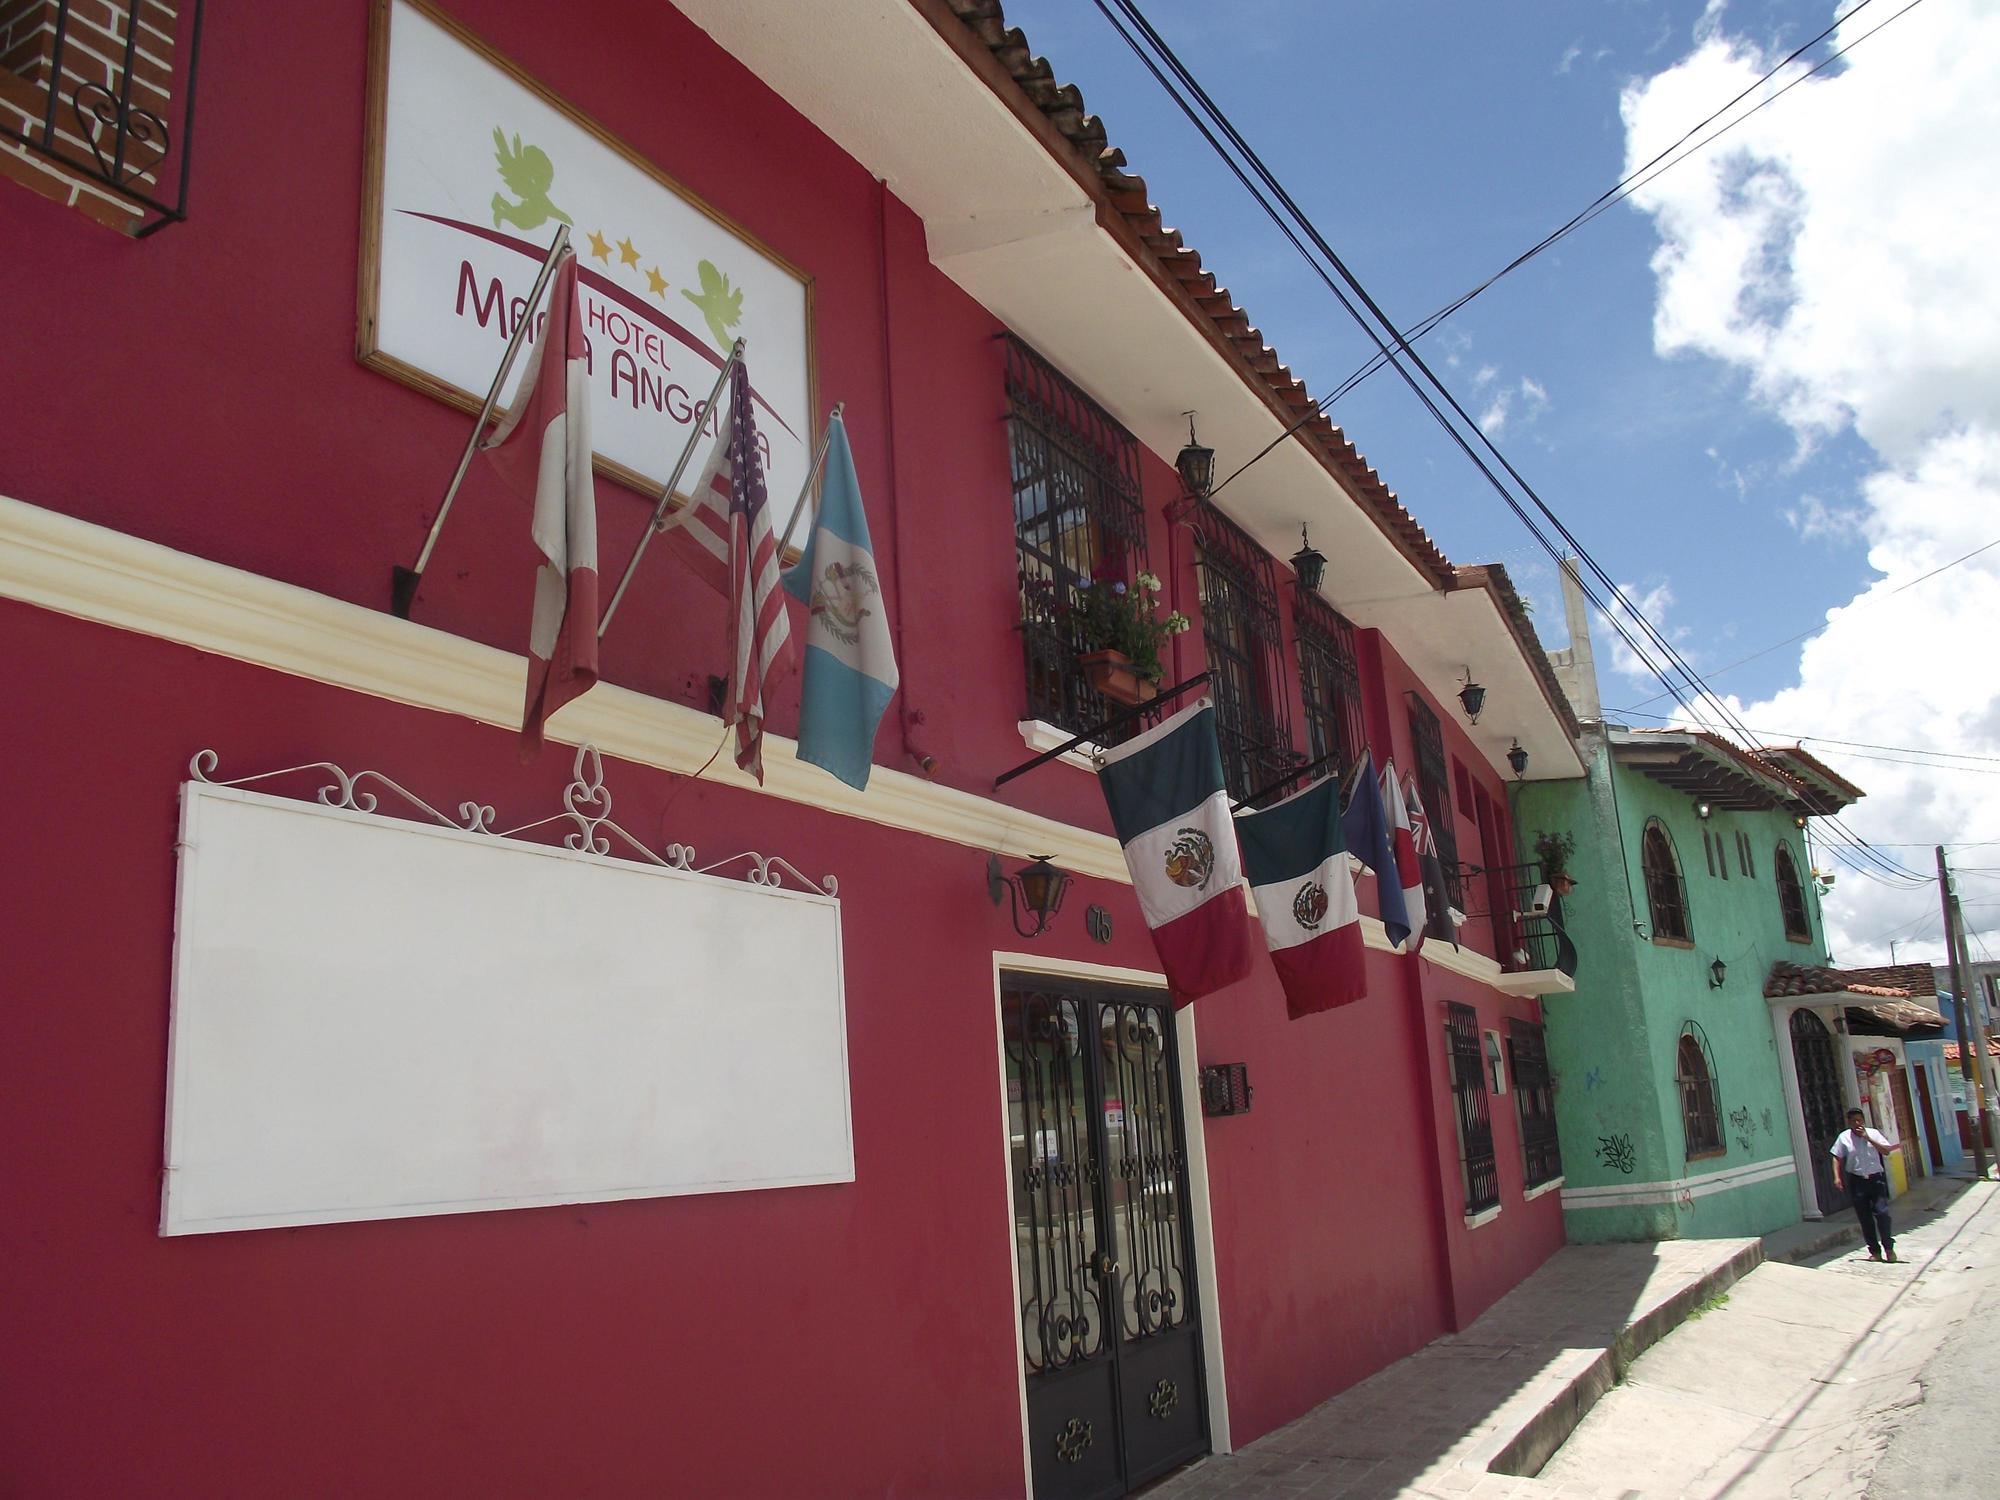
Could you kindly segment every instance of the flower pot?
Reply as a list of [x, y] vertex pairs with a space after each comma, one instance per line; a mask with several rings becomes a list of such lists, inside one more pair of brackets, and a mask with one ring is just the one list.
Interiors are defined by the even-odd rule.
[[1114, 650], [1102, 650], [1079, 654], [1077, 659], [1093, 689], [1105, 699], [1128, 706], [1136, 706], [1157, 696], [1159, 689], [1157, 681], [1140, 676], [1124, 653]]

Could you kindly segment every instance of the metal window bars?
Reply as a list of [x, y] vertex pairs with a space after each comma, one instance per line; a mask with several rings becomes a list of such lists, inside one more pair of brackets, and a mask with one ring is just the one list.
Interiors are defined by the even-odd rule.
[[130, 232], [140, 238], [187, 217], [197, 71], [204, 0], [170, 6], [162, 0], [101, 0], [87, 7], [68, 0], [50, 0], [20, 17], [33, 29], [6, 35], [9, 78], [44, 93], [36, 121], [27, 104], [0, 93], [0, 136], [55, 164], [64, 174], [101, 186], [133, 211], [139, 222]]
[[1658, 819], [1652, 819], [1646, 824], [1641, 841], [1641, 861], [1654, 937], [1691, 942], [1692, 937], [1684, 885], [1672, 840]]
[[1088, 648], [1073, 622], [1083, 591], [1102, 573], [1129, 583], [1147, 557], [1137, 440], [1085, 394], [1019, 339], [1005, 334], [1009, 440], [1026, 690], [1026, 715], [1073, 731], [1107, 717], [1106, 702], [1093, 690], [1076, 658]]
[[1294, 616], [1307, 751], [1313, 761], [1327, 760], [1334, 774], [1346, 774], [1367, 745], [1353, 627], [1350, 622], [1315, 595], [1298, 593]]
[[1452, 1085], [1465, 1193], [1465, 1211], [1469, 1216], [1497, 1206], [1500, 1200], [1497, 1168], [1481, 1037], [1476, 1010], [1466, 1005], [1448, 1002], [1446, 1026], [1451, 1066]]
[[1508, 1052], [1523, 1149], [1526, 1187], [1531, 1189], [1563, 1176], [1552, 1081], [1549, 1073], [1543, 1027], [1520, 1020], [1509, 1020]]
[[1418, 791], [1428, 816], [1446, 889], [1442, 893], [1428, 892], [1426, 931], [1430, 936], [1453, 940], [1456, 932], [1445, 907], [1465, 910], [1466, 900], [1462, 889], [1455, 828], [1455, 810], [1447, 777], [1439, 719], [1427, 704], [1413, 692], [1409, 696], [1409, 723], [1417, 766]]
[[1294, 751], [1282, 661], [1282, 639], [1274, 561], [1242, 528], [1205, 500], [1195, 509], [1194, 524], [1198, 539], [1204, 641], [1217, 713], [1217, 726], [1226, 784], [1238, 802], [1284, 791], [1308, 759]]

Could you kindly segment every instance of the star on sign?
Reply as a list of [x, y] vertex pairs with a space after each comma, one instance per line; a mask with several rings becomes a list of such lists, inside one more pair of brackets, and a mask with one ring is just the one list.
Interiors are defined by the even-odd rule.
[[611, 244], [595, 231], [591, 231], [588, 236], [590, 244], [590, 254], [594, 257], [609, 263]]
[[637, 266], [640, 258], [640, 253], [628, 237], [617, 242], [620, 254], [620, 262], [625, 265], [632, 266]]
[[647, 270], [645, 274], [648, 282], [648, 291], [664, 299], [664, 294], [669, 284], [666, 278], [654, 267]]

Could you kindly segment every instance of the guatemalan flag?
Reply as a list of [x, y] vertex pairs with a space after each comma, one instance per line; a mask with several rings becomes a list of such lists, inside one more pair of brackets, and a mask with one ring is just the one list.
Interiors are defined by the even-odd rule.
[[1352, 875], [1343, 834], [1339, 781], [1329, 776], [1271, 807], [1237, 816], [1236, 827], [1246, 874], [1291, 1016], [1297, 1018], [1358, 1000], [1366, 993], [1365, 954]]
[[1100, 781], [1142, 912], [1150, 929], [1176, 1006], [1184, 1005], [1248, 976], [1252, 961], [1248, 914], [1240, 890], [1242, 871], [1224, 783], [1212, 703], [1202, 700], [1101, 757]]
[[1405, 951], [1415, 951], [1421, 944], [1427, 921], [1427, 906], [1424, 875], [1419, 855], [1414, 825], [1392, 760], [1385, 764], [1379, 780], [1392, 844], [1397, 878], [1401, 888], [1410, 931]]
[[782, 575], [785, 590], [808, 606], [798, 757], [819, 765], [858, 790], [867, 787], [878, 724], [900, 681], [890, 629], [854, 463], [841, 416], [836, 411], [829, 423], [823, 495], [800, 562]]
[[553, 279], [536, 361], [526, 369], [511, 409], [482, 443], [503, 481], [533, 503], [532, 538], [542, 557], [535, 582], [522, 736], [523, 757], [540, 750], [545, 718], [597, 682], [598, 552], [588, 400], [588, 349], [577, 294], [577, 262], [574, 250], [564, 250]]
[[1365, 752], [1351, 776], [1351, 788], [1342, 820], [1346, 845], [1375, 876], [1379, 912], [1391, 947], [1399, 949], [1412, 933], [1387, 815], [1370, 752]]

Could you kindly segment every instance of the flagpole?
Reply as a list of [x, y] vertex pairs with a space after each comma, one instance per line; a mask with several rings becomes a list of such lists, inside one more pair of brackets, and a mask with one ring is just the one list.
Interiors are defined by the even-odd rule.
[[[838, 402], [833, 407], [793, 511], [778, 539], [780, 551], [787, 545], [822, 469], [830, 444], [833, 423], [842, 419], [845, 402]], [[817, 504], [813, 511], [817, 515]]]
[[1332, 762], [1337, 761], [1341, 752], [1337, 749], [1296, 768], [1283, 777], [1251, 792], [1232, 806], [1232, 811], [1239, 811], [1252, 806], [1263, 798]]
[[659, 495], [652, 518], [641, 536], [599, 623], [598, 638], [603, 638], [653, 537], [667, 528], [667, 514], [677, 487], [710, 415], [734, 369], [741, 363], [745, 348], [745, 340], [738, 337], [723, 364], [702, 412], [702, 417], [692, 430], [680, 456]]
[[1152, 699], [1123, 709], [1090, 726], [1062, 743], [999, 775], [993, 782], [994, 789], [1091, 741], [1105, 731], [1146, 713], [1161, 710], [1176, 697], [1208, 682], [1211, 674], [1208, 670], [1203, 670], [1173, 686], [1162, 690]]
[[481, 406], [464, 449], [414, 566], [408, 569], [397, 566], [392, 572], [392, 610], [397, 616], [408, 619], [414, 598], [429, 560], [523, 340], [569, 238], [569, 225], [559, 226], [524, 309], [510, 337], [498, 369]]

